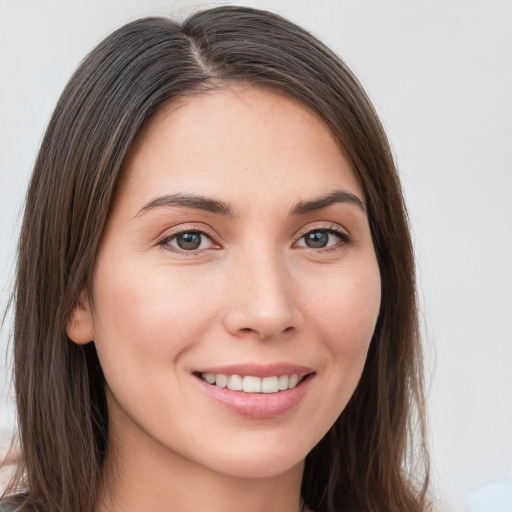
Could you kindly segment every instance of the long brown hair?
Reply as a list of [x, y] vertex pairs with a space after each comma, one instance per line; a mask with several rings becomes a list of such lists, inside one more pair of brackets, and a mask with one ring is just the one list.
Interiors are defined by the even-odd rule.
[[[142, 125], [163, 105], [178, 96], [194, 94], [232, 80], [282, 90], [307, 105], [325, 121], [339, 141], [365, 191], [371, 231], [381, 273], [382, 291], [381, 310], [361, 380], [349, 404], [324, 438], [307, 457], [302, 487], [304, 502], [316, 512], [353, 511], [426, 511], [428, 475], [420, 349], [418, 333], [413, 254], [400, 184], [385, 133], [370, 102], [356, 78], [335, 54], [305, 30], [270, 12], [238, 7], [219, 7], [197, 13], [181, 24], [165, 18], [148, 18], [129, 23], [108, 37], [86, 57], [64, 90], [45, 134], [29, 187], [21, 233], [15, 289], [14, 352], [15, 382], [23, 465], [4, 497], [4, 504], [21, 511], [94, 512], [108, 440], [108, 420], [103, 375], [92, 343], [80, 347], [66, 337], [66, 326], [70, 312], [89, 282], [102, 234], [126, 156]], [[410, 464], [419, 460], [419, 468]]]

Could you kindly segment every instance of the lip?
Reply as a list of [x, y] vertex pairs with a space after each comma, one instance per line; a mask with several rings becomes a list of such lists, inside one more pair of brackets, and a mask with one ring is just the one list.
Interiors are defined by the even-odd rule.
[[264, 365], [250, 363], [246, 364], [242, 364], [202, 368], [195, 369], [193, 373], [209, 373], [231, 375], [265, 377], [297, 374], [301, 378], [310, 373], [314, 373], [314, 369], [303, 366], [287, 363], [279, 363]]
[[[307, 393], [311, 383], [315, 376], [315, 372], [310, 368], [289, 364], [260, 365], [249, 364], [245, 365], [238, 365], [207, 368], [195, 371], [194, 379], [205, 393], [218, 405], [239, 416], [254, 419], [268, 419], [275, 418], [291, 410], [300, 403]], [[260, 377], [297, 374], [300, 378], [304, 378], [296, 387], [275, 393], [248, 393], [221, 388], [206, 382], [199, 377], [197, 373], [220, 373], [226, 375], [256, 376]]]

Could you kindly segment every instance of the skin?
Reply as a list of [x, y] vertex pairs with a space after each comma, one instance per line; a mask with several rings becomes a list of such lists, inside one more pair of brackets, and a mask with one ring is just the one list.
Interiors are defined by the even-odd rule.
[[[304, 459], [344, 409], [360, 378], [379, 311], [381, 283], [366, 212], [354, 202], [335, 202], [326, 207], [296, 215], [289, 214], [299, 201], [310, 201], [341, 190], [358, 198], [364, 204], [364, 195], [350, 165], [323, 120], [295, 100], [271, 90], [235, 85], [175, 101], [154, 115], [133, 146], [96, 261], [91, 292], [85, 291], [68, 324], [68, 336], [78, 344], [94, 341], [107, 383], [110, 429], [105, 491], [100, 510], [122, 511], [298, 511]], [[194, 371], [199, 368], [246, 363], [269, 364], [282, 361], [314, 369], [305, 396], [294, 408], [272, 418], [257, 419], [244, 417], [221, 406], [205, 393]], [[144, 206], [165, 194], [196, 194], [230, 204], [232, 216], [179, 205]], [[179, 249], [177, 231], [204, 231], [198, 250]], [[314, 232], [328, 241], [326, 247], [308, 247], [304, 234]]]

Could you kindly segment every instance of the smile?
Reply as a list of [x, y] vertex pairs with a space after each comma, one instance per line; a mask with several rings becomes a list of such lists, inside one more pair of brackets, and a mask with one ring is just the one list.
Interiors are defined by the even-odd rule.
[[259, 377], [250, 375], [244, 376], [236, 375], [229, 375], [218, 373], [199, 373], [200, 378], [206, 382], [219, 388], [226, 388], [233, 391], [241, 391], [245, 393], [275, 393], [295, 388], [302, 379], [297, 374], [287, 375]]
[[255, 419], [265, 419], [274, 418], [291, 410], [298, 406], [307, 394], [312, 382], [316, 376], [316, 370], [292, 364], [276, 364], [263, 366], [248, 364], [209, 368], [204, 368], [193, 372], [200, 387], [214, 402], [239, 416]]

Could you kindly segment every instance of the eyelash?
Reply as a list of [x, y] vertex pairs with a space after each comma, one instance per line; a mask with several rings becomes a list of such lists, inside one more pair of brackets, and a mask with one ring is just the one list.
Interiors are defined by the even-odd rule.
[[178, 254], [182, 254], [186, 256], [191, 256], [196, 255], [201, 252], [206, 249], [186, 250], [171, 246], [170, 243], [173, 239], [175, 239], [179, 236], [185, 234], [197, 234], [201, 236], [207, 238], [213, 243], [218, 246], [221, 245], [217, 243], [213, 234], [203, 229], [193, 228], [188, 229], [181, 229], [171, 234], [168, 234], [158, 241], [158, 245], [162, 247], [165, 250], [173, 252]]
[[[309, 229], [302, 233], [294, 244], [303, 239], [309, 234], [321, 232], [339, 237], [339, 241], [327, 247], [314, 248], [303, 245], [299, 246], [311, 251], [316, 252], [322, 251], [323, 252], [340, 250], [351, 242], [349, 235], [335, 226], [330, 225]], [[213, 243], [219, 245], [212, 234], [205, 230], [194, 228], [189, 229], [182, 229], [164, 237], [158, 241], [158, 245], [164, 249], [172, 252], [189, 256], [195, 255], [207, 249], [186, 250], [171, 246], [170, 242], [179, 236], [185, 234], [197, 234], [202, 237], [206, 237]]]
[[330, 251], [334, 251], [342, 249], [349, 244], [351, 240], [348, 234], [335, 226], [330, 225], [328, 226], [322, 226], [311, 229], [309, 229], [301, 234], [298, 241], [304, 239], [308, 235], [314, 233], [325, 233], [336, 236], [339, 240], [335, 243], [329, 246], [318, 248], [314, 248], [306, 246], [299, 246], [311, 251], [316, 252], [320, 251], [325, 252]]

